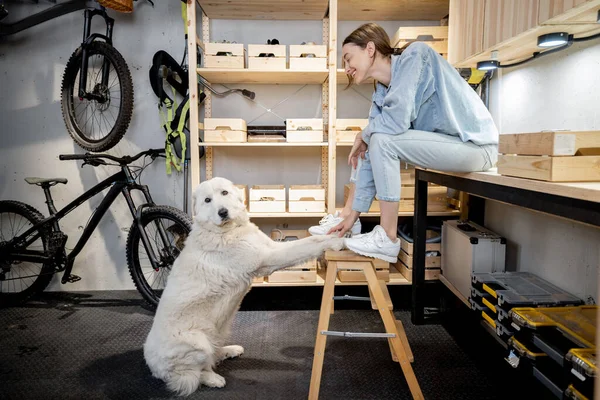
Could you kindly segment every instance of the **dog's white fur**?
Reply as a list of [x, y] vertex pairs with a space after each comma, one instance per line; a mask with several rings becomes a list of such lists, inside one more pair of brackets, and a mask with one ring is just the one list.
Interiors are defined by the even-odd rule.
[[[250, 288], [253, 277], [266, 276], [277, 270], [296, 265], [318, 257], [327, 249], [340, 250], [343, 246], [343, 239], [334, 235], [310, 237], [288, 242], [276, 242], [263, 233], [256, 225], [250, 222], [242, 198], [242, 192], [225, 178], [214, 178], [200, 184], [193, 194], [194, 224], [184, 248], [174, 264], [157, 309], [152, 326], [144, 346], [144, 357], [154, 377], [161, 379], [167, 383], [168, 388], [182, 395], [190, 395], [202, 384], [211, 387], [223, 387], [226, 379], [212, 371], [216, 364], [226, 358], [236, 357], [243, 353], [242, 346], [226, 346], [233, 318], [244, 296]], [[222, 217], [227, 209], [227, 218]]]

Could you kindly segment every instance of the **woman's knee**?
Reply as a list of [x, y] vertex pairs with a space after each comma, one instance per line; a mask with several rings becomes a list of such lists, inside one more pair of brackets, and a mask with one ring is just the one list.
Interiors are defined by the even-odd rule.
[[373, 133], [370, 138], [369, 147], [369, 152], [373, 154], [377, 154], [384, 157], [397, 159], [398, 158], [396, 154], [390, 150], [389, 143], [391, 139], [391, 135], [382, 133]]

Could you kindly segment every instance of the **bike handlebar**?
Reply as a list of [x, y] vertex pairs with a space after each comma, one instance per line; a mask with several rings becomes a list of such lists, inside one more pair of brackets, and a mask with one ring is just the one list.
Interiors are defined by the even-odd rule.
[[129, 156], [117, 157], [111, 155], [105, 154], [95, 154], [91, 153], [81, 154], [65, 154], [59, 155], [59, 160], [83, 160], [87, 161], [97, 159], [106, 159], [114, 161], [122, 165], [126, 165], [131, 163], [135, 161], [144, 155], [157, 156], [165, 153], [164, 147], [157, 149], [151, 149], [143, 151], [133, 156]]

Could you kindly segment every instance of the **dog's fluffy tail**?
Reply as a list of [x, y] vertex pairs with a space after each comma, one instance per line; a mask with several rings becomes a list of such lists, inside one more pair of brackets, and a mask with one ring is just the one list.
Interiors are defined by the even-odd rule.
[[198, 369], [191, 369], [182, 369], [178, 371], [174, 371], [170, 373], [168, 378], [165, 379], [168, 389], [175, 392], [181, 396], [187, 396], [195, 392], [199, 387], [201, 380], [201, 371]]

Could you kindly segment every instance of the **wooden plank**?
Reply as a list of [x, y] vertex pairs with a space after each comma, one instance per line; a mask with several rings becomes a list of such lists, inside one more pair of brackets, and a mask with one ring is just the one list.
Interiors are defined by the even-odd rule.
[[[488, 48], [473, 54], [464, 59], [457, 59], [451, 62], [456, 68], [476, 68], [477, 62], [481, 61], [490, 60], [492, 51], [498, 51], [498, 61], [505, 65], [524, 60], [530, 58], [533, 53], [541, 51], [537, 44], [537, 38], [541, 35], [554, 32], [566, 32], [575, 36], [573, 37], [586, 37], [600, 32], [600, 24], [594, 24], [551, 25], [540, 25]], [[449, 60], [452, 56], [452, 42], [450, 42], [449, 49]]]
[[491, 183], [512, 188], [517, 188], [539, 192], [600, 203], [600, 182], [588, 182], [566, 183], [539, 181], [525, 179], [498, 174], [497, 168], [493, 168], [485, 172], [458, 173], [435, 171], [440, 174], [459, 177], [472, 180]]
[[301, 1], [289, 0], [283, 0], [273, 3], [263, 0], [197, 0], [207, 16], [212, 19], [233, 19], [256, 20], [317, 20], [325, 17], [328, 4], [328, 0], [305, 0]]
[[[384, 295], [387, 305], [387, 306], [389, 310], [393, 310], [393, 305], [386, 283], [383, 281], [379, 280], [378, 282]], [[371, 288], [369, 286], [369, 292], [371, 300], [372, 309], [377, 309], [377, 308]]]
[[471, 308], [471, 306], [469, 300], [463, 296], [463, 294], [450, 282], [449, 282], [447, 278], [446, 279], [442, 273], [438, 277], [439, 280], [451, 291], [469, 308]]
[[567, 131], [563, 132], [543, 132], [527, 133], [505, 134], [500, 135], [499, 144], [499, 153], [507, 154], [530, 155], [541, 155], [564, 156], [575, 155], [580, 149], [591, 149], [600, 148], [600, 131]]
[[558, 182], [569, 182], [600, 181], [600, 156], [596, 155], [588, 156], [555, 157], [533, 156], [503, 155], [499, 155], [497, 165], [499, 174], [525, 178]]
[[323, 292], [318, 325], [316, 333], [316, 338], [309, 391], [309, 399], [318, 399], [324, 359], [327, 336], [320, 333], [328, 330], [330, 317], [333, 309], [333, 299], [337, 267], [335, 260], [328, 267]]
[[539, 0], [485, 0], [485, 6], [484, 29], [483, 48], [485, 49], [518, 35], [536, 26], [538, 18], [538, 4]]
[[578, 23], [595, 23], [597, 19], [598, 8], [600, 7], [600, 0], [539, 0], [539, 13], [538, 24], [545, 24]]
[[338, 20], [361, 21], [406, 21], [410, 20], [417, 21], [434, 21], [439, 22], [442, 18], [448, 14], [448, 0], [372, 0], [368, 2], [361, 0], [339, 0]]
[[317, 278], [317, 270], [316, 269], [312, 270], [305, 271], [299, 270], [286, 270], [276, 271], [267, 277], [267, 282], [316, 282]]
[[448, 28], [449, 26], [448, 39], [448, 61], [452, 64], [458, 63], [475, 55], [483, 51], [483, 43], [484, 17], [485, 1], [477, 0], [452, 0], [450, 4]]
[[235, 83], [258, 84], [320, 84], [324, 83], [328, 76], [328, 71], [277, 70], [279, 71], [267, 70], [252, 70], [237, 68], [227, 68], [223, 69], [215, 68], [198, 68], [197, 72], [211, 83]]
[[400, 339], [395, 320], [392, 313], [386, 308], [385, 299], [377, 280], [375, 272], [371, 267], [364, 271], [369, 285], [373, 292], [377, 306], [385, 327], [386, 333], [394, 333], [396, 336], [389, 339], [391, 343], [393, 352], [397, 357], [403, 373], [412, 395], [415, 400], [420, 400], [424, 398], [408, 357], [408, 352]]
[[[396, 320], [396, 327], [401, 341], [407, 353], [408, 358], [411, 363], [414, 362], [414, 357], [405, 331], [402, 323], [400, 320]], [[392, 355], [392, 359], [394, 362], [398, 362], [397, 355], [393, 352], [393, 348], [390, 340], [388, 341]]]
[[[327, 250], [324, 256], [326, 261], [345, 261], [368, 262], [373, 262], [375, 268], [389, 268], [389, 263], [383, 260], [361, 256], [354, 252], [350, 250], [340, 250], [342, 251]], [[339, 263], [338, 266], [339, 269]]]

